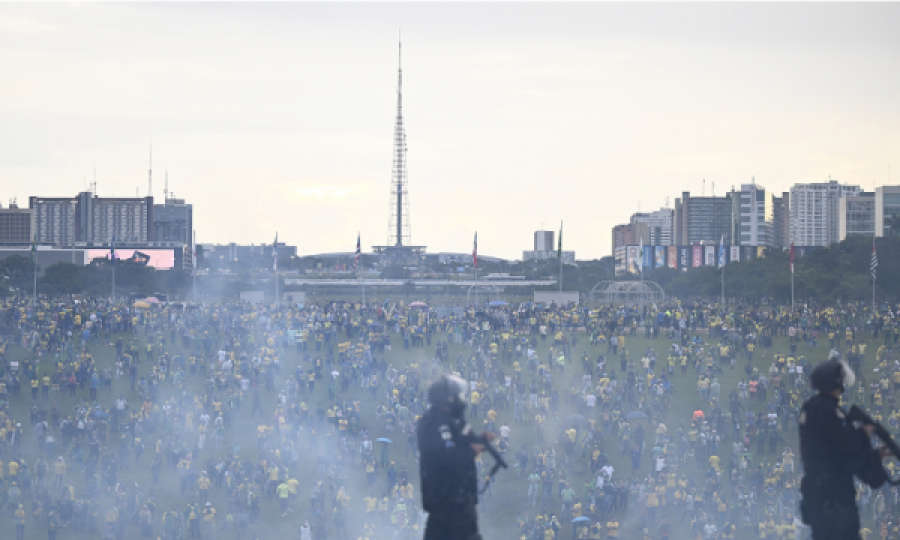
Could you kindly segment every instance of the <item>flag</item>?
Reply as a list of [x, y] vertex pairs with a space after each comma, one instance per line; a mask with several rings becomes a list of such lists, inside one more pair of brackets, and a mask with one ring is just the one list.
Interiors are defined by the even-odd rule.
[[720, 241], [718, 257], [718, 264], [720, 268], [725, 266], [726, 261], [725, 261], [724, 238], [723, 234]]
[[115, 261], [115, 247], [114, 249], [115, 241], [115, 236], [113, 236], [110, 245], [110, 257], [111, 263], [114, 267]]
[[558, 250], [557, 255], [559, 260], [561, 261], [562, 257], [562, 251], [563, 225], [561, 220], [561, 222], [560, 231], [558, 241]]
[[278, 235], [276, 231], [276, 236], [273, 245], [273, 271], [277, 271], [277, 253]]
[[792, 241], [790, 245], [789, 258], [790, 271], [793, 275], [794, 271], [794, 262], [795, 254], [794, 245]]
[[356, 249], [354, 263], [354, 269], [357, 269], [358, 267], [361, 254], [361, 247], [360, 236], [358, 232], [358, 235]]
[[873, 248], [870, 265], [870, 269], [873, 281], [876, 279], [876, 270], [878, 263], [875, 245], [873, 237]]
[[477, 271], [478, 267], [477, 245], [477, 233], [476, 231], [474, 236], [473, 253], [473, 262], [475, 270]]

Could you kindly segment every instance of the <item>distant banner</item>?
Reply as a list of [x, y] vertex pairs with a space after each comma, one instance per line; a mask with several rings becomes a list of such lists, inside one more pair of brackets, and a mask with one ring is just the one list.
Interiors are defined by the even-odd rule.
[[716, 266], [716, 254], [717, 246], [708, 245], [704, 247], [704, 256], [705, 254], [704, 262], [704, 266]]
[[678, 269], [678, 250], [677, 246], [670, 246], [666, 248], [667, 252], [667, 257], [668, 267], [672, 269]]
[[756, 248], [752, 246], [744, 246], [742, 252], [743, 250], [742, 257], [742, 261], [748, 261], [756, 259]]
[[702, 246], [692, 246], [692, 267], [696, 268], [702, 266]]
[[642, 255], [640, 253], [640, 246], [627, 246], [627, 271], [631, 273], [639, 273], [640, 271], [639, 266], [642, 259]]
[[740, 246], [731, 246], [729, 249], [730, 253], [729, 262], [740, 262]]
[[758, 246], [757, 249], [757, 258], [765, 258], [765, 255], [766, 247], [762, 246]]
[[654, 246], [654, 268], [661, 268], [666, 266], [666, 248], [662, 246]]
[[643, 268], [644, 272], [652, 271], [653, 267], [653, 256], [652, 254], [653, 250], [652, 246], [643, 246]]
[[686, 272], [691, 266], [691, 247], [679, 247], [679, 266], [682, 271]]

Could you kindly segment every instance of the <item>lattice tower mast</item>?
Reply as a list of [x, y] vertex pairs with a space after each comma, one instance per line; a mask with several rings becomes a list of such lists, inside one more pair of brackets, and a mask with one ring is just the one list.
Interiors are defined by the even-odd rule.
[[410, 220], [407, 181], [407, 145], [402, 113], [402, 68], [400, 60], [402, 59], [402, 45], [398, 45], [398, 66], [397, 107], [393, 147], [392, 180], [388, 245], [401, 246], [411, 244]]

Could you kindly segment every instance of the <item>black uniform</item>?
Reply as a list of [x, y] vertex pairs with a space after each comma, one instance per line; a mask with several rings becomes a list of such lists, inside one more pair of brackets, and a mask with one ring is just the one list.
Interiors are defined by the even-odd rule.
[[840, 406], [837, 398], [820, 392], [804, 403], [799, 418], [800, 451], [804, 474], [801, 484], [801, 514], [804, 522], [811, 525], [814, 540], [858, 540], [860, 527], [858, 509], [856, 505], [852, 462], [866, 458], [866, 452], [879, 453], [872, 448], [865, 432], [846, 421], [846, 413]]
[[477, 481], [474, 450], [463, 433], [468, 433], [468, 426], [461, 420], [453, 418], [444, 411], [433, 407], [421, 418], [417, 427], [417, 436], [420, 453], [420, 468], [423, 509], [429, 513], [423, 540], [479, 540], [476, 509], [477, 499]]

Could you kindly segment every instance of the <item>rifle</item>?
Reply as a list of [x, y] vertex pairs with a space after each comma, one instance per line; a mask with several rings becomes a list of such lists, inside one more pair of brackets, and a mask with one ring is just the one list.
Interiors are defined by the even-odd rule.
[[478, 435], [471, 431], [469, 433], [464, 435], [470, 444], [482, 444], [487, 452], [492, 456], [495, 461], [494, 465], [488, 475], [484, 486], [479, 493], [483, 494], [488, 488], [496, 472], [501, 468], [507, 469], [509, 467], [503, 458], [487, 438], [484, 434]]
[[[895, 458], [900, 457], [900, 448], [889, 433], [884, 427], [856, 405], [852, 405], [846, 417], [849, 422], [858, 422], [863, 425], [871, 425], [875, 428], [874, 433], [883, 444], [887, 447]], [[890, 479], [885, 471], [884, 478], [890, 485], [900, 485], [900, 479]]]

